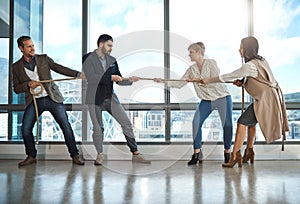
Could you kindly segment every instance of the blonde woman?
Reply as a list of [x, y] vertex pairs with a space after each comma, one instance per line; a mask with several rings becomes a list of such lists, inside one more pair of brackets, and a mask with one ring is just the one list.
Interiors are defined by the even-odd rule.
[[[194, 152], [191, 159], [188, 163], [188, 165], [194, 165], [198, 163], [202, 163], [203, 155], [201, 150], [202, 146], [202, 126], [206, 119], [211, 114], [213, 110], [217, 110], [220, 116], [221, 121], [223, 130], [224, 152], [224, 160], [226, 164], [229, 160], [230, 156], [230, 149], [232, 141], [232, 99], [229, 92], [224, 84], [220, 83], [208, 84], [208, 85], [195, 82], [193, 84], [197, 95], [201, 100], [197, 108], [194, 116], [192, 125], [193, 127], [193, 142]], [[171, 87], [180, 88], [187, 84], [189, 80], [191, 82], [200, 78], [205, 78], [214, 77], [218, 76], [220, 72], [218, 67], [216, 61], [212, 59], [208, 59], [204, 58], [205, 48], [204, 44], [201, 42], [191, 44], [188, 48], [190, 60], [195, 63], [188, 68], [185, 73], [181, 79], [184, 81], [167, 81], [157, 78], [153, 81], [160, 82], [164, 82]]]

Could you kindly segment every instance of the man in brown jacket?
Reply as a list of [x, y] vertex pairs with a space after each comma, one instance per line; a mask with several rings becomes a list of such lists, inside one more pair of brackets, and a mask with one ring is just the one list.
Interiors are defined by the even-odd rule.
[[[32, 96], [30, 92], [30, 89], [36, 90], [41, 89], [40, 84], [36, 81], [51, 80], [51, 70], [66, 76], [85, 78], [84, 74], [55, 63], [51, 58], [44, 54], [42, 55], [36, 55], [34, 45], [30, 37], [28, 36], [22, 36], [17, 39], [18, 47], [24, 56], [12, 65], [13, 81], [13, 86], [15, 93], [19, 94], [21, 93], [25, 93], [26, 108], [23, 116], [22, 125], [22, 135], [24, 142], [26, 154], [27, 155], [26, 159], [19, 163], [19, 167], [36, 163], [36, 157], [37, 151], [35, 145], [32, 131], [36, 120], [36, 114]], [[72, 128], [69, 122], [65, 107], [63, 103], [64, 99], [56, 84], [52, 82], [42, 84], [44, 88], [40, 93], [35, 96], [37, 104], [39, 117], [44, 111], [49, 111], [59, 125], [63, 132], [68, 150], [72, 159], [74, 164], [82, 165], [85, 163], [79, 159], [79, 152], [76, 146], [76, 143]]]

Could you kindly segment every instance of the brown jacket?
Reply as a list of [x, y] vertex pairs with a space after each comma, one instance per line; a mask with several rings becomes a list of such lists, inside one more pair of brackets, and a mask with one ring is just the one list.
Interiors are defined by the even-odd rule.
[[[58, 64], [54, 62], [51, 58], [44, 54], [42, 55], [35, 55], [36, 65], [39, 77], [39, 80], [48, 80], [52, 79], [51, 70], [66, 76], [75, 77], [77, 76], [79, 72], [68, 68]], [[27, 83], [31, 80], [27, 75], [21, 58], [16, 62], [12, 65], [13, 83], [14, 92], [18, 94], [21, 93], [25, 93], [26, 106], [32, 102], [32, 97]], [[44, 83], [43, 85], [50, 98], [54, 101], [58, 103], [63, 103], [64, 99], [57, 86], [53, 81], [48, 83]]]
[[280, 139], [282, 134], [285, 140], [285, 131], [289, 131], [288, 120], [287, 120], [285, 103], [284, 101], [284, 97], [280, 88], [272, 73], [272, 72], [267, 62], [255, 59], [251, 61], [257, 66], [258, 72], [258, 78], [248, 77], [246, 82], [244, 86], [246, 90], [254, 99], [254, 112], [262, 132], [264, 136], [267, 143]]

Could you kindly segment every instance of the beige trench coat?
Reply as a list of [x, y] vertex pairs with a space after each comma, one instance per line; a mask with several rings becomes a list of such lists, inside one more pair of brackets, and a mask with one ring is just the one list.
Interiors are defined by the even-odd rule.
[[281, 90], [277, 82], [274, 77], [270, 68], [266, 61], [262, 62], [259, 60], [255, 59], [251, 61], [257, 66], [258, 72], [258, 78], [248, 77], [246, 82], [244, 86], [246, 90], [254, 99], [254, 112], [262, 132], [264, 136], [267, 143], [270, 143], [278, 139], [280, 139], [282, 135], [285, 141], [285, 132], [290, 130], [289, 129], [284, 98]]

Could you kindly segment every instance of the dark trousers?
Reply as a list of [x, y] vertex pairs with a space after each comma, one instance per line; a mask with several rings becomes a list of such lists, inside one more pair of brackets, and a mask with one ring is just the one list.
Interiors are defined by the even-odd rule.
[[[38, 108], [38, 113], [39, 117], [44, 111], [49, 111], [53, 116], [55, 120], [59, 125], [63, 133], [67, 147], [71, 157], [80, 154], [76, 146], [76, 143], [72, 128], [68, 120], [68, 117], [66, 111], [65, 105], [62, 103], [57, 103], [52, 100], [48, 97], [37, 98], [36, 100]], [[32, 131], [36, 120], [36, 115], [33, 101], [31, 104], [26, 107], [23, 118], [22, 125], [22, 134], [25, 146], [26, 155], [30, 156], [34, 158], [36, 157], [37, 152]]]

